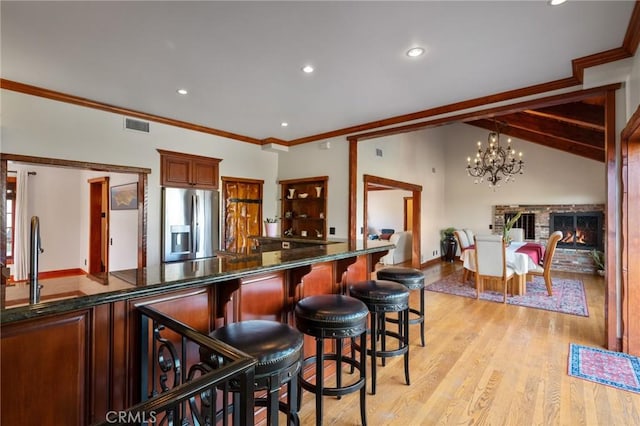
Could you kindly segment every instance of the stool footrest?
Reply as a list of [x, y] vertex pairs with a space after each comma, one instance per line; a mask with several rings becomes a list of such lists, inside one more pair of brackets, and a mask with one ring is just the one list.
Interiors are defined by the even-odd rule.
[[[327, 396], [341, 396], [360, 390], [365, 384], [365, 378], [361, 378], [351, 384], [339, 387], [323, 387], [322, 395]], [[348, 356], [343, 355], [341, 358], [341, 362], [351, 366], [359, 371], [361, 367], [361, 363], [359, 361]], [[299, 380], [300, 384], [305, 390], [317, 393], [317, 385], [306, 380], [300, 375]], [[315, 355], [304, 359], [301, 371], [302, 372], [307, 365], [315, 365], [317, 358]], [[324, 361], [336, 361], [338, 358], [337, 354], [333, 353], [326, 353], [322, 356]], [[336, 372], [338, 375], [340, 372]]]

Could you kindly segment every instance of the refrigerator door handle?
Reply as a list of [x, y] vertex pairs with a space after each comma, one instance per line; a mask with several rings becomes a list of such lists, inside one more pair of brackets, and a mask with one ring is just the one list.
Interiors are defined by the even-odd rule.
[[190, 219], [191, 237], [190, 246], [191, 252], [194, 256], [196, 251], [195, 249], [196, 247], [197, 231], [196, 233], [197, 227], [196, 217], [197, 213], [197, 206], [196, 195], [191, 195], [191, 215]]
[[200, 202], [198, 194], [193, 195], [193, 203], [194, 207], [192, 211], [194, 227], [194, 248], [193, 253], [196, 254], [199, 252], [200, 241], [199, 222], [198, 222], [200, 215]]

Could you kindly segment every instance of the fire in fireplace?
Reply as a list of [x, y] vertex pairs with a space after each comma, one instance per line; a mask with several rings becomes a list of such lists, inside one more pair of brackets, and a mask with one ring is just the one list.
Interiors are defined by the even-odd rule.
[[603, 212], [571, 212], [569, 213], [551, 213], [550, 218], [550, 233], [557, 231], [563, 232], [563, 237], [558, 243], [558, 247], [582, 249], [588, 250], [595, 249], [602, 249], [603, 228], [602, 230]]

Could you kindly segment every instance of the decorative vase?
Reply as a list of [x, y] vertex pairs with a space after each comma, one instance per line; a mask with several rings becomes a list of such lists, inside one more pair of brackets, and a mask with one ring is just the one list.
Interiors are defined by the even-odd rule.
[[320, 198], [322, 190], [322, 186], [317, 186], [315, 187], [316, 193], [316, 197], [319, 198]]
[[265, 233], [267, 237], [277, 237], [277, 225], [279, 224], [275, 223], [266, 222], [264, 223], [265, 227]]
[[295, 194], [295, 188], [289, 188], [288, 190], [289, 192], [288, 199], [293, 199]]
[[447, 235], [443, 241], [442, 239], [441, 246], [441, 251], [444, 256], [444, 260], [451, 262], [455, 261], [455, 256], [457, 249], [457, 241], [453, 235]]

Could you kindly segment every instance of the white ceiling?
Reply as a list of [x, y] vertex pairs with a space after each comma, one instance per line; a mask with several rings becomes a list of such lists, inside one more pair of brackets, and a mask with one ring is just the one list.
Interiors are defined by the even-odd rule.
[[[74, 2], [1, 2], [1, 77], [97, 101], [261, 139], [270, 137], [289, 140], [572, 76], [571, 59], [621, 47], [634, 5], [634, 1], [571, 1], [553, 8], [545, 0], [532, 1], [326, 2], [289, 1], [227, 2], [210, 1]], [[404, 52], [414, 45], [427, 48], [427, 54], [418, 58], [408, 58]], [[316, 71], [310, 75], [300, 72], [304, 64], [314, 65]], [[188, 96], [177, 95], [176, 89], [183, 87], [189, 90]], [[285, 128], [279, 126], [283, 120], [291, 124]]]

